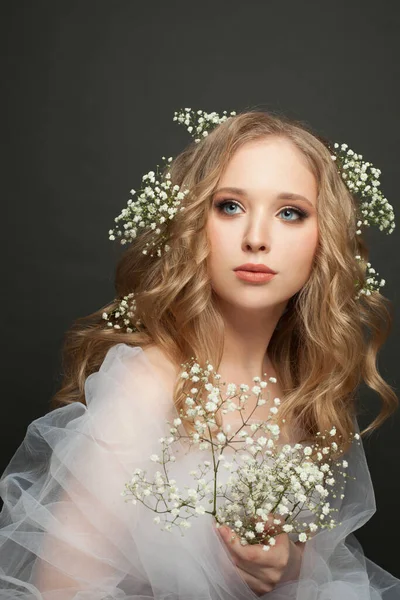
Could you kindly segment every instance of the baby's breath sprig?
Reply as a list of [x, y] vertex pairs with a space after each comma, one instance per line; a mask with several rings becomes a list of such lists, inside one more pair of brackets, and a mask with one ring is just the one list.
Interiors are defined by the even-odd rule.
[[214, 111], [210, 113], [200, 110], [194, 111], [190, 108], [187, 108], [175, 111], [173, 121], [186, 125], [188, 132], [193, 136], [202, 136], [194, 139], [195, 143], [199, 143], [202, 137], [206, 137], [210, 131], [220, 124], [227, 120], [231, 116], [235, 116], [236, 112], [232, 110], [228, 116], [227, 111], [223, 111], [223, 115], [221, 116], [216, 112]]
[[122, 298], [117, 307], [109, 313], [103, 311], [102, 318], [107, 321], [107, 325], [118, 330], [123, 329], [128, 333], [131, 333], [138, 330], [137, 328], [142, 324], [139, 318], [135, 321], [133, 321], [136, 310], [136, 302], [134, 298], [135, 294], [132, 292]]
[[[372, 292], [376, 291], [379, 292], [380, 287], [383, 287], [386, 283], [384, 279], [378, 280], [378, 278], [374, 276], [378, 274], [372, 266], [370, 262], [366, 262], [366, 271], [368, 275], [365, 282], [364, 286], [360, 289], [355, 298], [355, 299], [359, 299], [362, 294], [369, 296]], [[356, 255], [356, 259], [361, 262], [365, 262], [360, 255]]]
[[[120, 238], [120, 244], [126, 244], [136, 238], [140, 230], [146, 228], [154, 231], [155, 235], [151, 244], [156, 250], [157, 256], [161, 256], [162, 244], [168, 240], [165, 232], [161, 232], [160, 225], [173, 218], [178, 211], [183, 211], [185, 206], [181, 206], [181, 202], [189, 192], [189, 189], [181, 190], [179, 185], [172, 185], [170, 173], [161, 174], [158, 164], [155, 171], [150, 171], [142, 177], [143, 185], [136, 200], [128, 199], [127, 207], [122, 210], [121, 214], [114, 219], [116, 223], [123, 221], [123, 227], [118, 226], [114, 229], [109, 230], [109, 240]], [[167, 159], [164, 155], [162, 159], [168, 163], [172, 162], [173, 156]], [[147, 248], [143, 250], [143, 254], [147, 254], [150, 243], [146, 243]], [[163, 250], [167, 252], [169, 248], [168, 244], [164, 244]], [[133, 188], [130, 192], [133, 196], [136, 192]], [[153, 253], [148, 255], [152, 257]]]
[[[167, 532], [175, 525], [185, 530], [191, 527], [191, 518], [206, 514], [215, 517], [217, 528], [226, 524], [237, 534], [242, 545], [260, 543], [267, 552], [275, 543], [275, 536], [282, 532], [296, 534], [299, 541], [304, 542], [318, 529], [333, 528], [338, 524], [327, 515], [338, 510], [331, 505], [327, 498], [331, 492], [333, 499], [344, 488], [335, 477], [337, 473], [345, 478], [350, 476], [339, 469], [349, 466], [345, 460], [337, 462], [333, 468], [334, 459], [330, 455], [340, 448], [333, 439], [337, 434], [335, 426], [326, 435], [316, 434], [322, 442], [310, 445], [284, 444], [280, 451], [275, 443], [281, 432], [277, 424], [270, 425], [271, 416], [248, 426], [249, 417], [245, 420], [241, 414], [242, 426], [231, 436], [229, 426], [215, 436], [207, 436], [215, 424], [215, 414], [219, 409], [224, 413], [243, 409], [248, 397], [249, 386], [229, 384], [224, 399], [220, 389], [220, 376], [207, 361], [205, 370], [192, 358], [192, 363], [183, 363], [180, 377], [191, 381], [193, 385], [185, 401], [186, 411], [181, 409], [179, 417], [168, 423], [169, 429], [167, 436], [159, 439], [162, 446], [162, 453], [150, 455], [151, 462], [162, 464], [162, 470], [157, 471], [152, 480], [148, 478], [146, 470], [136, 469], [131, 480], [127, 482], [120, 496], [131, 496], [133, 505], [139, 502], [157, 514], [153, 521], [159, 525], [162, 517]], [[169, 477], [167, 463], [176, 462], [174, 443], [180, 439], [189, 439], [189, 444], [210, 452], [210, 458], [199, 463], [198, 469], [188, 472], [196, 480], [193, 486], [184, 485], [186, 492], [180, 489], [177, 481]], [[257, 398], [257, 407], [267, 402], [260, 395], [268, 383], [255, 376], [251, 391]], [[196, 432], [185, 435], [178, 429], [184, 420], [194, 421]], [[313, 523], [302, 522], [301, 511], [305, 508], [317, 517]], [[217, 476], [219, 471], [229, 471], [226, 484], [220, 483]], [[244, 452], [233, 447], [235, 437], [242, 438], [241, 445], [245, 444]], [[275, 397], [270, 413], [277, 414], [280, 399]], [[204, 400], [199, 389], [199, 382], [203, 383], [207, 394]], [[232, 456], [227, 449], [234, 450], [233, 460], [226, 460]], [[239, 395], [240, 408], [233, 400]], [[350, 437], [357, 440], [361, 437], [356, 433]], [[267, 435], [255, 436], [260, 431]], [[217, 503], [217, 499], [223, 499], [224, 503]], [[268, 380], [276, 382], [276, 377]]]
[[[393, 207], [384, 196], [379, 188], [380, 184], [379, 177], [382, 171], [372, 166], [372, 163], [363, 161], [361, 155], [348, 148], [348, 144], [344, 143], [340, 144], [335, 141], [334, 148], [337, 149], [331, 157], [338, 165], [339, 171], [349, 190], [353, 193], [359, 195], [367, 200], [361, 202], [360, 207], [361, 213], [364, 217], [364, 221], [358, 223], [366, 226], [377, 225], [381, 231], [386, 231], [388, 235], [393, 232], [395, 227]], [[355, 233], [361, 234], [361, 229]]]
[[[379, 188], [380, 184], [379, 178], [381, 171], [368, 162], [362, 160], [362, 155], [356, 153], [347, 146], [349, 144], [334, 142], [331, 158], [337, 163], [339, 172], [350, 192], [361, 197], [359, 208], [364, 219], [357, 222], [357, 235], [361, 235], [361, 225], [367, 226], [376, 225], [380, 230], [390, 234], [394, 231], [395, 227], [393, 207], [384, 196]], [[356, 295], [354, 299], [358, 300], [362, 295], [370, 296], [373, 292], [378, 292], [386, 283], [384, 279], [378, 280], [376, 272], [369, 261], [366, 265], [366, 279], [364, 285], [360, 288], [360, 282], [355, 281]], [[357, 260], [365, 263], [360, 255], [355, 255]]]

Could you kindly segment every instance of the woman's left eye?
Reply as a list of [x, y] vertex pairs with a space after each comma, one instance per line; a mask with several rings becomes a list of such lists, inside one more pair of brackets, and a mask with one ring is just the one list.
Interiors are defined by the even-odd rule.
[[[238, 203], [232, 200], [223, 200], [215, 204], [218, 211], [226, 215], [233, 215], [237, 214], [236, 212], [232, 213], [225, 212], [224, 209], [227, 206], [241, 207]], [[302, 221], [310, 215], [307, 212], [301, 209], [294, 207], [288, 206], [283, 208], [279, 212], [279, 214], [285, 211], [290, 211], [295, 213], [299, 216], [294, 221]], [[292, 221], [294, 219], [284, 219], [282, 220]]]
[[302, 221], [309, 216], [307, 212], [301, 209], [295, 208], [296, 207], [292, 207], [288, 206], [290, 207], [285, 207], [281, 209], [280, 213], [284, 211], [291, 211], [295, 212], [298, 216], [298, 219], [295, 219], [295, 221]]

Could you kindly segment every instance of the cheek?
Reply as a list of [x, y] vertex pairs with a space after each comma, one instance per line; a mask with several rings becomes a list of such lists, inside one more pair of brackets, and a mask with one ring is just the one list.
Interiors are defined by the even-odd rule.
[[318, 232], [316, 228], [311, 229], [303, 232], [290, 244], [287, 244], [285, 254], [288, 260], [296, 269], [302, 275], [310, 273], [312, 267], [313, 261], [318, 245]]
[[223, 260], [229, 253], [232, 253], [232, 235], [228, 235], [221, 223], [219, 223], [215, 220], [210, 219], [210, 221], [207, 226], [207, 234], [211, 250], [210, 260], [216, 263]]

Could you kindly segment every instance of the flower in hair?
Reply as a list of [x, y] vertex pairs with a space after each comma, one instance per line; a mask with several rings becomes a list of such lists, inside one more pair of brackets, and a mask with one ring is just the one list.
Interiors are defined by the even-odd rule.
[[122, 298], [117, 307], [109, 313], [103, 311], [102, 318], [107, 321], [107, 325], [116, 329], [124, 328], [126, 332], [131, 333], [136, 330], [141, 324], [140, 318], [133, 323], [133, 317], [135, 316], [136, 308], [136, 302], [134, 298], [135, 294], [132, 292]]
[[[155, 172], [151, 170], [141, 178], [144, 184], [139, 193], [137, 200], [129, 199], [127, 205], [115, 219], [115, 223], [123, 222], [122, 226], [118, 226], [114, 229], [109, 230], [109, 240], [120, 238], [120, 243], [125, 244], [136, 238], [140, 230], [144, 228], [154, 230], [156, 236], [151, 245], [157, 249], [157, 256], [162, 255], [160, 246], [166, 239], [166, 234], [161, 232], [160, 225], [173, 218], [178, 211], [184, 209], [181, 202], [189, 192], [188, 188], [181, 192], [179, 185], [172, 185], [170, 173], [160, 174], [158, 164]], [[167, 158], [161, 157], [168, 163], [172, 162], [172, 157]], [[163, 250], [168, 251], [170, 247], [166, 243]], [[142, 254], [147, 254], [149, 250], [145, 249]], [[136, 191], [132, 189], [130, 194], [134, 195]]]
[[[357, 235], [361, 235], [361, 226], [377, 225], [380, 230], [390, 234], [394, 231], [395, 227], [393, 206], [386, 199], [379, 188], [380, 184], [379, 177], [382, 171], [373, 167], [372, 163], [363, 161], [361, 154], [357, 154], [344, 143], [340, 144], [336, 142], [334, 146], [335, 150], [331, 157], [336, 163], [343, 179], [350, 192], [361, 197], [360, 210], [364, 220], [357, 222]], [[371, 263], [366, 262], [366, 279], [364, 285], [356, 294], [355, 299], [359, 299], [363, 294], [368, 296], [374, 291], [379, 292], [380, 287], [384, 286], [386, 282], [382, 279], [378, 280], [376, 270], [372, 268]], [[356, 260], [365, 263], [360, 255], [355, 255]], [[354, 286], [358, 287], [357, 281]]]
[[201, 137], [206, 137], [210, 131], [220, 124], [227, 120], [231, 116], [236, 116], [236, 111], [231, 111], [229, 116], [227, 115], [227, 111], [223, 111], [223, 117], [214, 111], [210, 113], [201, 110], [197, 110], [195, 114], [190, 107], [183, 110], [175, 111], [173, 121], [186, 125], [188, 131], [193, 135], [193, 132], [196, 136], [201, 135], [193, 140], [197, 143], [201, 142]]
[[[357, 154], [344, 143], [339, 146], [339, 143], [335, 143], [333, 147], [341, 149], [331, 156], [333, 160], [337, 162], [342, 177], [350, 191], [355, 194], [359, 195], [364, 199], [360, 206], [361, 213], [364, 217], [364, 220], [358, 224], [368, 226], [377, 225], [381, 231], [387, 230], [388, 234], [392, 233], [395, 227], [393, 207], [384, 196], [379, 188], [380, 184], [379, 177], [382, 172], [378, 169], [373, 167], [372, 163], [362, 161], [362, 154]], [[355, 233], [361, 234], [361, 229]]]

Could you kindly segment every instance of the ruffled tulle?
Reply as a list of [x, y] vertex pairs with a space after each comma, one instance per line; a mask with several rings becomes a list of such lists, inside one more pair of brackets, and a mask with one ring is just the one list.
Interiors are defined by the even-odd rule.
[[[145, 469], [150, 477], [160, 466], [148, 459], [160, 450], [159, 438], [166, 435], [166, 422], [178, 416], [170, 396], [141, 348], [118, 344], [109, 350], [99, 371], [87, 377], [85, 388], [86, 404], [74, 403], [54, 410], [30, 424], [23, 441], [0, 479], [0, 493], [4, 503], [0, 518], [0, 598], [10, 600], [203, 600], [250, 600], [258, 597], [241, 577], [227, 550], [213, 527], [214, 519], [207, 514], [191, 520], [192, 526], [182, 534], [177, 527], [166, 533], [153, 523], [154, 514], [142, 505], [124, 501], [121, 492], [137, 467]], [[344, 500], [336, 499], [338, 514], [334, 517], [340, 524], [335, 529], [318, 531], [305, 545], [299, 580], [280, 584], [263, 597], [273, 600], [400, 600], [400, 581], [365, 557], [362, 548], [352, 532], [362, 526], [375, 512], [375, 497], [362, 445], [354, 444], [345, 457], [349, 464]], [[171, 473], [181, 487], [193, 483], [188, 474], [206, 457], [204, 453], [186, 452], [181, 442], [175, 442], [174, 453], [177, 457]]]

